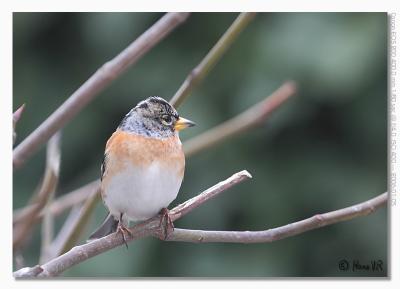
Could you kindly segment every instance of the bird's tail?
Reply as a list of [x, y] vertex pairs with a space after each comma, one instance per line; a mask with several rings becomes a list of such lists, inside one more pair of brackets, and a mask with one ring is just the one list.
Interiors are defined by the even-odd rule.
[[95, 239], [98, 239], [108, 235], [116, 231], [117, 230], [118, 222], [118, 221], [114, 219], [114, 217], [110, 214], [108, 214], [103, 222], [99, 228], [94, 232], [90, 235], [88, 240], [89, 242]]

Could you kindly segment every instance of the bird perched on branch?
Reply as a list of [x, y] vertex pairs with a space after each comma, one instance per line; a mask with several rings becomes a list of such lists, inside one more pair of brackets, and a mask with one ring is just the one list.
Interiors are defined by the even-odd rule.
[[159, 97], [150, 97], [136, 105], [124, 118], [117, 129], [107, 141], [104, 158], [101, 168], [101, 194], [104, 205], [109, 209], [109, 214], [103, 223], [88, 239], [96, 239], [117, 231], [121, 232], [126, 245], [125, 233], [132, 234], [127, 227], [129, 221], [142, 221], [155, 216], [159, 213], [162, 214], [161, 222], [165, 216], [168, 222], [172, 224], [169, 218], [167, 207], [176, 197], [184, 177], [185, 159], [179, 135], [179, 131], [195, 124], [191, 121], [179, 116], [178, 112], [166, 101]]

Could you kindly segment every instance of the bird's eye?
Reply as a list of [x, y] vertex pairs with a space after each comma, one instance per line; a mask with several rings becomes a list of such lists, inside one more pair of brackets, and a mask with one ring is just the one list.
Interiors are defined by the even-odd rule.
[[173, 120], [171, 116], [166, 114], [167, 115], [163, 115], [161, 118], [162, 123], [167, 126], [170, 126], [171, 125]]

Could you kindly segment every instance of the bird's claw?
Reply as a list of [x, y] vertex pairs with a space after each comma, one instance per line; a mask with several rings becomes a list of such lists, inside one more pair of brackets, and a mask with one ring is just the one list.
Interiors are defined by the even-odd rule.
[[127, 249], [128, 249], [128, 246], [127, 241], [125, 235], [126, 232], [129, 236], [133, 237], [132, 236], [132, 232], [121, 223], [123, 222], [119, 222], [118, 225], [117, 230], [117, 234], [118, 232], [122, 234], [123, 241]]

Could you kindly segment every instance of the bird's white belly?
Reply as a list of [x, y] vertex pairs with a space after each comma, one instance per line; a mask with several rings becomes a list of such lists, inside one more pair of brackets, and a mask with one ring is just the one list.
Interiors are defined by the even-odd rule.
[[125, 168], [119, 173], [113, 176], [112, 180], [103, 188], [105, 197], [104, 201], [111, 214], [117, 218], [119, 218], [121, 212], [132, 221], [138, 221], [147, 219], [156, 215], [162, 208], [167, 207], [176, 198], [183, 178], [175, 171], [169, 170], [165, 166], [161, 166], [154, 162], [146, 168], [140, 167], [136, 167], [131, 164], [127, 164]]

